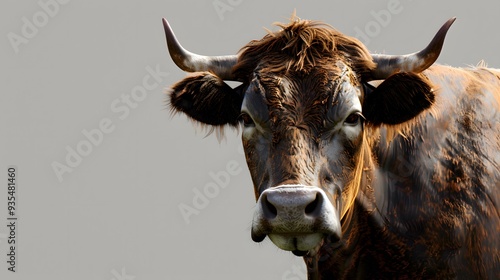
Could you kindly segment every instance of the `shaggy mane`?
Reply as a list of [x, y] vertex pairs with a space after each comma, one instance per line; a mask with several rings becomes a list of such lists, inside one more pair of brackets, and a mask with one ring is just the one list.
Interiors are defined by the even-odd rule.
[[261, 70], [272, 73], [294, 71], [308, 72], [311, 68], [316, 66], [336, 68], [335, 61], [341, 60], [349, 66], [362, 78], [369, 78], [370, 72], [376, 66], [373, 62], [370, 53], [362, 43], [355, 38], [344, 35], [329, 25], [318, 21], [302, 20], [293, 15], [289, 24], [274, 23], [282, 29], [274, 33], [270, 31], [261, 39], [252, 41], [241, 49], [238, 63], [234, 69], [234, 73], [240, 80], [245, 81], [250, 78], [252, 73], [256, 70]]

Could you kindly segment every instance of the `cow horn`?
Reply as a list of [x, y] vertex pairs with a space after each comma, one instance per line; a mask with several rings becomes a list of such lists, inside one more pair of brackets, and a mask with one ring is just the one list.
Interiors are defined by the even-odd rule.
[[189, 72], [193, 72], [210, 71], [219, 77], [224, 80], [234, 80], [232, 72], [232, 67], [236, 64], [238, 57], [237, 55], [218, 56], [205, 56], [192, 53], [183, 48], [177, 39], [167, 20], [163, 17], [163, 21], [168, 49], [171, 57], [177, 66], [183, 70]]
[[372, 59], [378, 65], [372, 72], [372, 77], [375, 79], [384, 79], [397, 72], [409, 72], [418, 73], [423, 71], [432, 65], [437, 59], [441, 51], [447, 31], [456, 19], [455, 17], [450, 19], [441, 27], [427, 47], [419, 52], [405, 55], [394, 55], [372, 54]]

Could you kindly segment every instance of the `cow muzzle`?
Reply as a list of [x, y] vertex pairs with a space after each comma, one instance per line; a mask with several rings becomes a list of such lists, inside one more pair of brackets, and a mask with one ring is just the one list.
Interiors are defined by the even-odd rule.
[[322, 189], [315, 187], [299, 185], [283, 185], [265, 190], [259, 197], [253, 219], [252, 228], [252, 239], [256, 242], [261, 242], [267, 235], [275, 245], [284, 250], [292, 251], [296, 255], [301, 256], [305, 254], [310, 250], [316, 249], [321, 243], [324, 238], [328, 238], [328, 242], [336, 242], [340, 240], [341, 236], [341, 227], [339, 214], [340, 210], [340, 195], [333, 201], [335, 207]]

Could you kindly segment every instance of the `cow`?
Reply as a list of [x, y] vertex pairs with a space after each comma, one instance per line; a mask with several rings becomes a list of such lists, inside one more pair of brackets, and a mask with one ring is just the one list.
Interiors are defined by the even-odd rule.
[[[358, 39], [343, 34], [325, 23], [293, 17], [289, 23], [277, 24], [280, 29], [248, 43], [236, 55], [206, 56], [190, 52], [181, 46], [167, 21], [163, 19], [168, 49], [172, 59], [180, 69], [192, 73], [171, 87], [168, 98], [173, 112], [186, 114], [191, 119], [220, 132], [226, 127], [241, 128], [243, 146], [257, 201], [251, 227], [251, 237], [256, 243], [268, 238], [278, 247], [304, 258], [309, 279], [500, 279], [500, 71], [481, 64], [474, 67], [457, 68], [435, 64], [443, 46], [446, 33], [456, 18], [448, 20], [423, 50], [407, 55], [372, 54]], [[238, 81], [239, 85], [231, 87], [224, 81]]]

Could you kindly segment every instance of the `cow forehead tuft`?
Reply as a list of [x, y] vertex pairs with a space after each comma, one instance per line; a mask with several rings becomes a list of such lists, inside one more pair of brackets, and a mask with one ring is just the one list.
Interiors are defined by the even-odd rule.
[[336, 61], [342, 61], [352, 67], [354, 71], [361, 75], [375, 68], [370, 54], [363, 44], [355, 38], [345, 35], [328, 25], [321, 22], [304, 20], [295, 20], [287, 24], [278, 24], [282, 29], [276, 32], [270, 33], [259, 40], [254, 40], [243, 47], [240, 53], [238, 62], [234, 69], [234, 74], [244, 80], [249, 79], [255, 70], [263, 70], [264, 72], [281, 73], [292, 71], [310, 72], [314, 67], [328, 68], [332, 69], [336, 68]]

